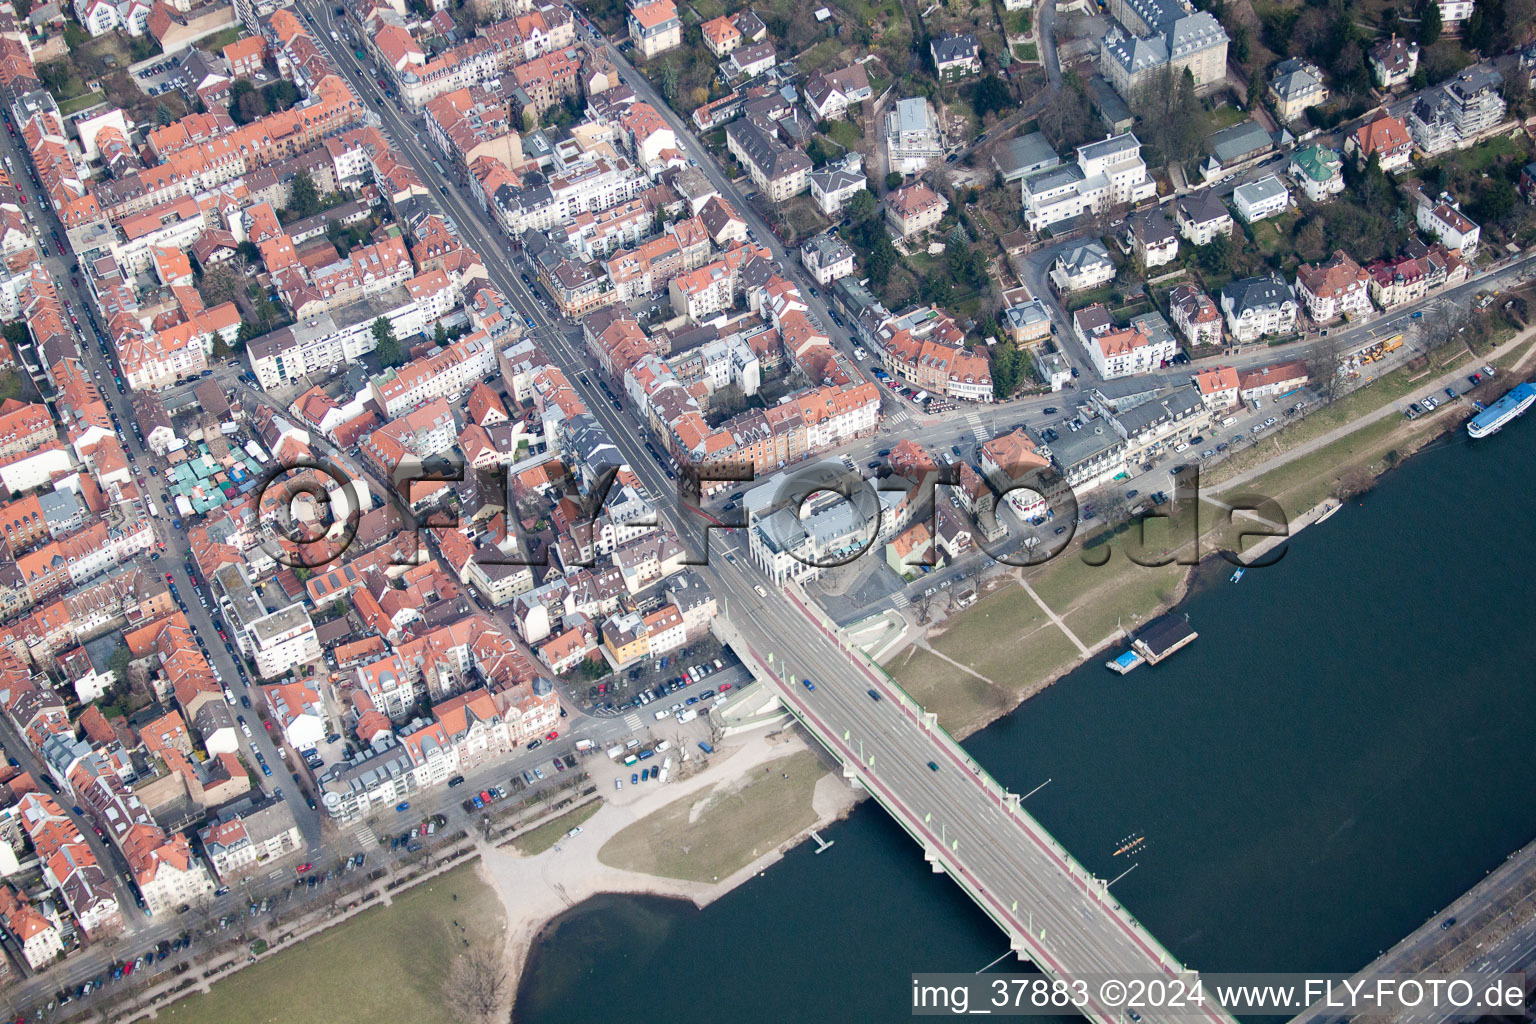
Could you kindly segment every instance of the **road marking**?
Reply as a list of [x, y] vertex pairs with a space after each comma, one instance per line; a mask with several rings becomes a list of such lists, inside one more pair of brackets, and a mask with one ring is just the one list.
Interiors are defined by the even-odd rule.
[[365, 825], [354, 830], [354, 834], [362, 848], [365, 851], [377, 845], [377, 835], [369, 826]]
[[983, 423], [980, 414], [972, 412], [966, 416], [967, 423], [971, 426], [973, 434], [979, 443], [984, 443], [992, 437], [990, 430]]
[[637, 713], [632, 712], [624, 716], [624, 723], [632, 730], [641, 728], [642, 724], [640, 717]]
[[911, 603], [905, 591], [898, 591], [892, 598], [892, 606], [897, 609], [905, 608]]

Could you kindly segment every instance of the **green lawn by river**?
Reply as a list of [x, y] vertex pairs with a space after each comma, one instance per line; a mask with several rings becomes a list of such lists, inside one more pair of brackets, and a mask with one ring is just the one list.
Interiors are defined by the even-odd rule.
[[465, 948], [464, 941], [501, 943], [505, 916], [495, 892], [481, 881], [471, 863], [398, 896], [390, 907], [377, 907], [300, 944], [214, 983], [211, 994], [188, 997], [161, 1011], [157, 1020], [189, 1024], [368, 1024], [409, 1021], [413, 1024], [460, 1024], [442, 997], [442, 983], [454, 955]]

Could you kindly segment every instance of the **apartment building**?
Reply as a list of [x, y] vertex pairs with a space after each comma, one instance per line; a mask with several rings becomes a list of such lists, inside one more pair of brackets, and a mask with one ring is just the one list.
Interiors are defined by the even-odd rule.
[[1322, 72], [1310, 61], [1300, 58], [1290, 58], [1279, 63], [1273, 68], [1267, 91], [1277, 114], [1285, 121], [1292, 121], [1303, 117], [1306, 109], [1324, 104], [1330, 95], [1323, 78]]
[[1292, 288], [1277, 274], [1233, 281], [1222, 289], [1220, 301], [1230, 333], [1238, 342], [1251, 342], [1267, 335], [1290, 333], [1295, 330], [1296, 318], [1298, 308]]
[[899, 188], [887, 194], [883, 201], [886, 222], [892, 234], [901, 239], [908, 238], [934, 228], [940, 223], [949, 207], [948, 201], [921, 181]]
[[726, 130], [728, 150], [748, 172], [755, 186], [773, 202], [781, 202], [807, 190], [813, 163], [801, 150], [787, 146], [779, 139], [774, 127], [750, 115], [730, 123]]
[[1109, 11], [1124, 29], [1112, 28], [1101, 49], [1101, 67], [1106, 78], [1126, 100], [1135, 100], [1146, 88], [1164, 80], [1176, 84], [1187, 69], [1202, 93], [1224, 82], [1229, 38], [1215, 17], [1206, 11], [1195, 11], [1182, 0], [1111, 0]]
[[274, 678], [320, 658], [321, 650], [314, 627], [303, 604], [292, 604], [260, 618], [250, 624], [249, 631], [254, 647], [254, 657], [258, 675], [264, 679]]
[[681, 45], [681, 22], [676, 8], [672, 0], [642, 0], [630, 4], [627, 14], [628, 33], [637, 51], [647, 60]]
[[1355, 130], [1345, 139], [1345, 155], [1363, 165], [1373, 156], [1377, 157], [1383, 170], [1390, 173], [1406, 169], [1410, 166], [1413, 147], [1413, 140], [1405, 124], [1399, 119], [1383, 112], [1381, 116]]
[[219, 880], [224, 884], [266, 873], [269, 864], [302, 850], [303, 840], [289, 805], [284, 798], [245, 800], [219, 811], [199, 833], [199, 839]]
[[467, 391], [475, 384], [491, 375], [496, 369], [495, 349], [484, 331], [476, 331], [442, 349], [398, 368], [387, 370], [369, 381], [371, 397], [389, 418], [394, 418], [413, 407], [436, 397], [454, 398]]
[[916, 97], [898, 100], [885, 117], [883, 138], [887, 149], [888, 165], [892, 171], [906, 175], [918, 174], [943, 159], [944, 151], [941, 127], [931, 104], [926, 98]]
[[1222, 338], [1222, 315], [1209, 295], [1192, 285], [1185, 284], [1177, 287], [1170, 293], [1168, 301], [1170, 314], [1174, 323], [1184, 335], [1191, 347], [1220, 345]]
[[375, 297], [314, 316], [249, 341], [246, 348], [246, 360], [262, 388], [270, 390], [318, 372], [335, 373], [378, 346], [372, 325], [381, 317], [386, 320], [397, 338], [411, 338], [454, 310], [455, 290], [443, 270], [431, 270], [407, 281], [404, 285]]
[[1357, 319], [1369, 316], [1373, 311], [1370, 301], [1369, 288], [1370, 275], [1341, 250], [1337, 250], [1330, 259], [1317, 265], [1303, 264], [1297, 270], [1296, 291], [1309, 317], [1316, 323], [1329, 323], [1341, 317]]
[[1089, 212], [1101, 212], [1113, 206], [1140, 202], [1156, 195], [1156, 183], [1149, 175], [1140, 154], [1141, 144], [1133, 134], [1125, 133], [1079, 147], [1075, 162], [1051, 168], [1023, 179], [1021, 186], [1026, 222], [1031, 230], [1038, 230]]
[[1325, 202], [1345, 189], [1342, 156], [1335, 150], [1318, 143], [1293, 151], [1288, 167], [1288, 173], [1309, 200], [1315, 203]]
[[1239, 216], [1248, 225], [1283, 213], [1290, 206], [1290, 193], [1276, 175], [1269, 175], [1259, 180], [1242, 184], [1233, 193], [1233, 204]]

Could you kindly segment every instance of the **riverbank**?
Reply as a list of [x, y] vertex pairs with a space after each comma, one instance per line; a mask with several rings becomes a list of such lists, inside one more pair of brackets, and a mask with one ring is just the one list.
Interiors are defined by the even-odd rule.
[[[509, 845], [484, 849], [481, 872], [500, 897], [507, 924], [507, 960], [512, 992], [518, 991], [531, 947], [570, 909], [598, 894], [650, 895], [684, 900], [702, 909], [772, 865], [810, 833], [846, 816], [860, 798], [829, 770], [798, 732], [753, 733], [722, 742], [705, 769], [661, 787], [626, 786], [581, 825], [581, 832], [532, 857]], [[716, 806], [747, 801], [745, 791], [763, 776], [792, 782], [808, 796], [802, 818], [780, 817], [781, 829], [768, 828], [753, 837], [731, 829], [731, 836], [747, 844], [738, 850], [717, 851], [708, 864], [746, 860], [727, 875], [691, 878], [641, 871], [623, 865], [646, 859], [636, 852], [650, 850], [652, 867], [678, 864], [678, 852], [635, 840], [635, 831], [656, 822], [680, 821], [696, 823]]]
[[[1347, 423], [1287, 446], [1278, 436], [1271, 457], [1223, 476], [1205, 489], [1196, 509], [1176, 509], [1158, 532], [1149, 525], [1143, 548], [1150, 554], [1171, 538], [1194, 537], [1162, 548], [1161, 555], [1184, 559], [1185, 563], [1147, 568], [1114, 551], [1126, 545], [1124, 535], [1112, 535], [1095, 554], [1104, 564], [1091, 566], [1081, 557], [1095, 542], [1093, 537], [1042, 566], [1023, 568], [996, 567], [976, 604], [914, 635], [908, 645], [891, 648], [880, 660], [883, 668], [961, 740], [1001, 719], [1081, 665], [1126, 640], [1136, 627], [1180, 605], [1195, 581], [1231, 575], [1219, 552], [1241, 550], [1248, 562], [1272, 551], [1315, 523], [1330, 504], [1343, 504], [1413, 455], [1460, 428], [1472, 409], [1464, 405], [1443, 405], [1434, 414], [1409, 421], [1398, 412], [1399, 398], [1382, 393], [1387, 400]], [[1305, 508], [1299, 515], [1284, 514], [1287, 531], [1279, 538], [1239, 538], [1246, 514], [1233, 515], [1222, 497], [1240, 494], [1267, 496], [1281, 509]], [[1528, 328], [1490, 352], [1486, 361], [1500, 366], [1502, 380], [1512, 387], [1528, 369], [1536, 353], [1536, 328]], [[1466, 352], [1417, 379], [1412, 390], [1432, 392], [1459, 381], [1472, 354]], [[1359, 402], [1359, 392], [1342, 401]]]
[[[1178, 537], [1179, 514], [1195, 517], [1196, 538], [1164, 550], [1175, 555], [1196, 544], [1203, 556], [1197, 563], [1146, 568], [1119, 557], [1120, 565], [1090, 586], [1081, 586], [1084, 572], [1102, 572], [1084, 564], [1074, 549], [1043, 568], [1001, 569], [991, 575], [987, 596], [908, 645], [881, 659], [888, 670], [956, 736], [963, 739], [1003, 717], [1074, 669], [1121, 641], [1138, 624], [1179, 604], [1207, 579], [1224, 581], [1231, 571], [1218, 551], [1236, 547], [1223, 503], [1206, 498], [1175, 516], [1167, 537]], [[848, 813], [858, 798], [830, 774], [817, 784], [837, 791], [836, 809], [821, 809], [815, 825], [800, 830], [741, 869], [705, 884], [604, 864], [596, 854], [623, 829], [686, 798], [707, 784], [698, 777], [651, 793], [625, 815], [598, 813], [585, 833], [563, 846], [583, 854], [561, 861], [561, 847], [535, 858], [509, 858], [497, 878], [509, 916], [513, 959], [520, 978], [532, 946], [580, 902], [603, 892], [658, 895], [705, 907], [772, 864], [811, 831]], [[1320, 486], [1323, 494], [1290, 520], [1287, 536], [1242, 547], [1250, 560], [1299, 535], [1341, 500], [1332, 490], [1360, 485], [1347, 470], [1370, 469], [1366, 484], [1462, 423], [1449, 411], [1425, 421], [1388, 420], [1396, 411], [1388, 405], [1354, 425], [1274, 456], [1244, 475], [1245, 490], [1263, 492], [1264, 478], [1301, 461], [1303, 471], [1287, 476], [1273, 497], [1280, 500]], [[739, 780], [762, 763], [763, 750], [728, 767], [715, 781]], [[1519, 354], [1535, 335], [1528, 331], [1500, 348], [1494, 356]], [[972, 691], [966, 702], [948, 698], [953, 690]], [[1073, 596], [1059, 612], [1052, 605], [1065, 593]], [[1018, 637], [1018, 651], [1002, 640], [1007, 636]], [[987, 672], [996, 664], [998, 679]]]

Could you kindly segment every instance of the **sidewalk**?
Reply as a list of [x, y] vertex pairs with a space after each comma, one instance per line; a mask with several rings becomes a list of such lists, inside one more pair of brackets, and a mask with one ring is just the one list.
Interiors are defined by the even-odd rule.
[[[1208, 488], [1210, 493], [1218, 494], [1253, 480], [1281, 466], [1317, 451], [1385, 417], [1402, 415], [1398, 401], [1392, 401], [1358, 418]], [[1536, 336], [1536, 325], [1518, 333], [1515, 337], [1496, 348], [1484, 358], [1486, 362], [1491, 362], [1518, 349]], [[1422, 383], [1421, 387], [1427, 392], [1434, 392], [1465, 377], [1466, 369], [1458, 369]]]

